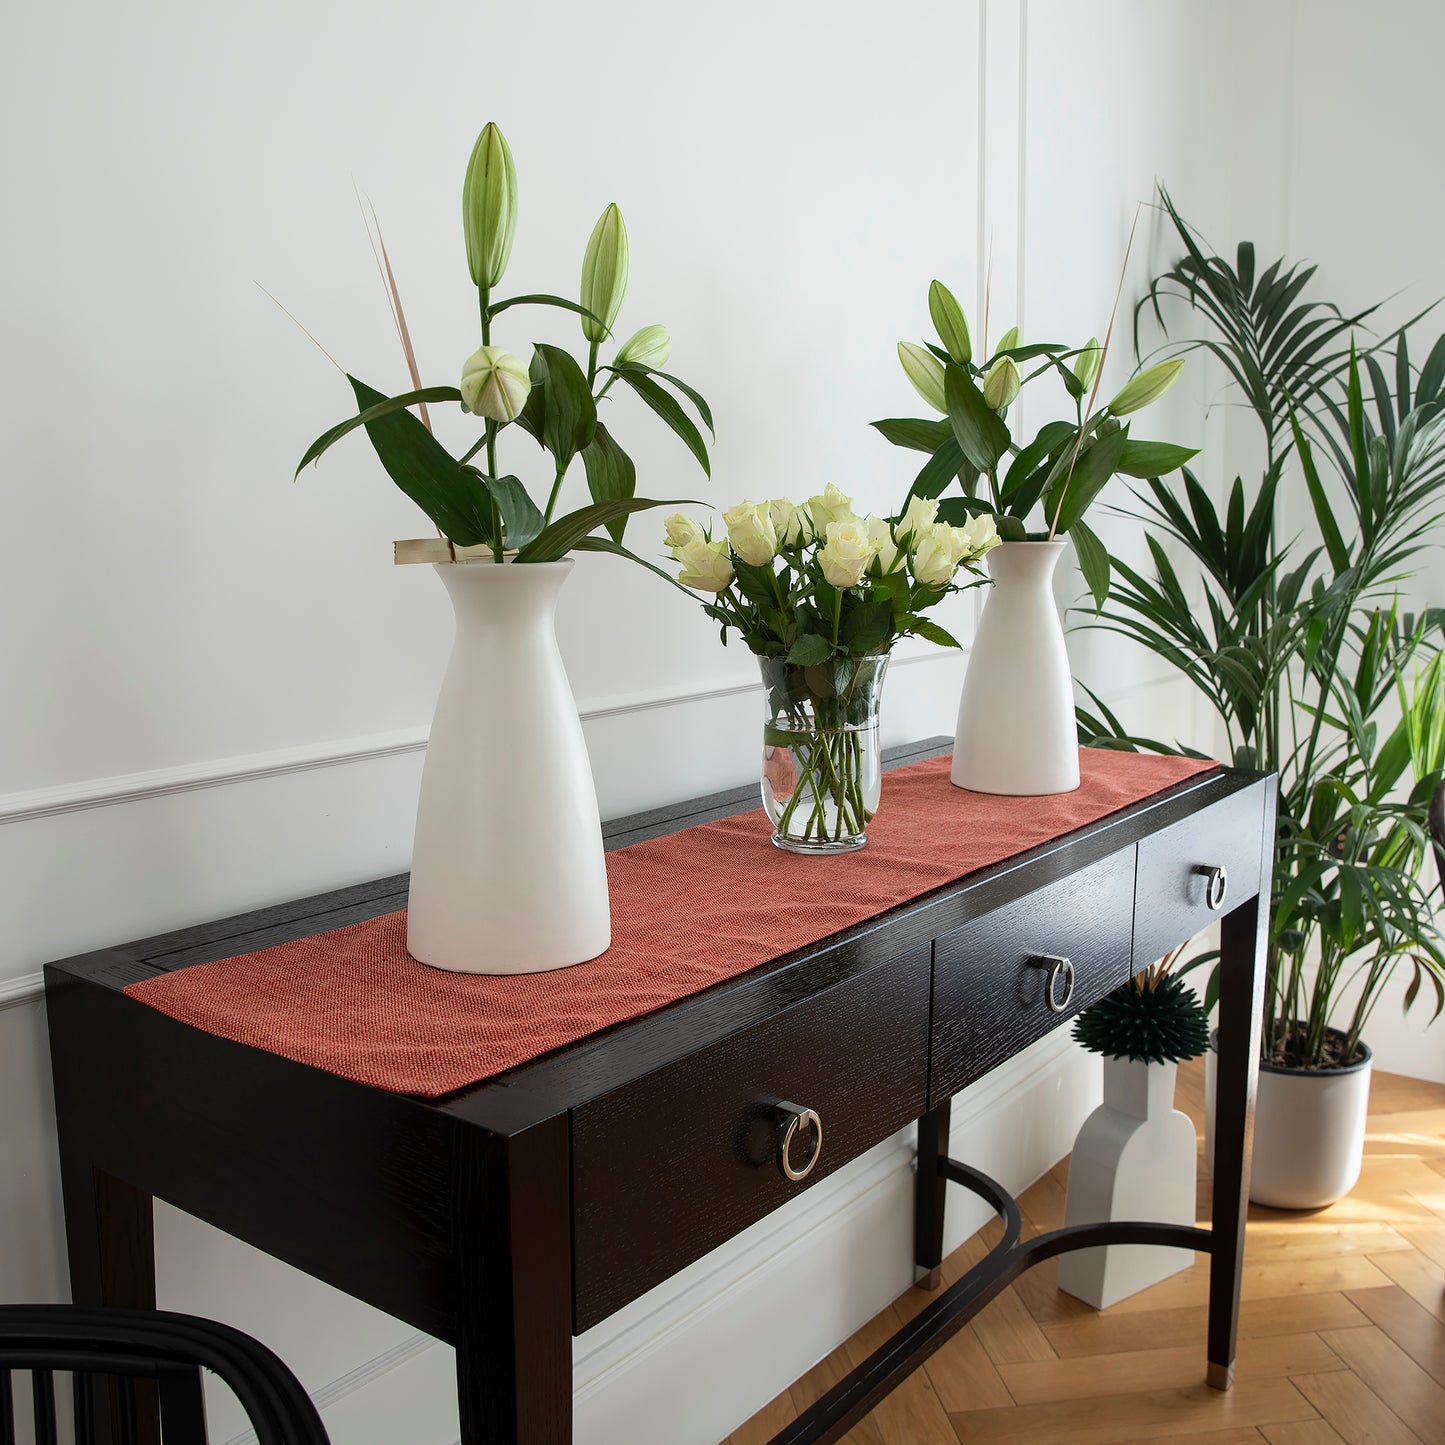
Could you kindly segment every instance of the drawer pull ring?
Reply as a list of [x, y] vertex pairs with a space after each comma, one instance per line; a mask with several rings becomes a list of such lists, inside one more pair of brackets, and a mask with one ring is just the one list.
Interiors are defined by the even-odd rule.
[[[816, 1111], [783, 1100], [773, 1108], [780, 1135], [777, 1154], [778, 1165], [783, 1175], [790, 1180], [799, 1181], [807, 1177], [815, 1167], [821, 1154], [823, 1139], [821, 1120]], [[800, 1165], [795, 1165], [791, 1156], [791, 1150], [796, 1134], [811, 1126], [813, 1143], [808, 1156]]]
[[1195, 871], [1205, 876], [1205, 899], [1208, 909], [1216, 912], [1221, 910], [1226, 898], [1228, 882], [1226, 867], [1219, 865], [1199, 866]]
[[[1068, 1007], [1074, 990], [1076, 972], [1070, 958], [1059, 956], [1042, 956], [1038, 962], [1049, 969], [1045, 992], [1045, 1003], [1051, 1013], [1061, 1013]], [[1058, 991], [1058, 982], [1062, 977], [1063, 983], [1062, 995]]]

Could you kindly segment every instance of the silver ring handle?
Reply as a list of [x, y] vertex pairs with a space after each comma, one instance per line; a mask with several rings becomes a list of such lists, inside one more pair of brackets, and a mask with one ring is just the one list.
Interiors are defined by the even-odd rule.
[[[1040, 956], [1037, 962], [1048, 969], [1044, 1000], [1050, 1013], [1061, 1013], [1068, 1007], [1074, 990], [1075, 982], [1075, 970], [1071, 960], [1065, 956]], [[1057, 991], [1060, 979], [1064, 982], [1062, 994]]]
[[[774, 1106], [774, 1115], [779, 1133], [777, 1160], [780, 1171], [788, 1179], [796, 1182], [804, 1179], [813, 1171], [820, 1157], [823, 1145], [823, 1133], [820, 1116], [813, 1110], [783, 1100]], [[813, 1144], [805, 1160], [795, 1165], [792, 1156], [792, 1149], [796, 1136], [811, 1127]]]
[[1226, 899], [1228, 884], [1227, 869], [1222, 865], [1201, 865], [1194, 870], [1205, 878], [1205, 902], [1210, 911], [1217, 912], [1221, 910]]

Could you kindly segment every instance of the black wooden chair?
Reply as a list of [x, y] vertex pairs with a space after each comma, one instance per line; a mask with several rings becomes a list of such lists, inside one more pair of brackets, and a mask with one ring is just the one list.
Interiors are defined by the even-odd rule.
[[320, 1417], [299, 1381], [274, 1353], [242, 1332], [218, 1323], [175, 1313], [118, 1309], [91, 1309], [66, 1305], [0, 1305], [0, 1445], [15, 1445], [17, 1434], [12, 1370], [30, 1371], [36, 1445], [57, 1445], [57, 1406], [54, 1372], [70, 1372], [74, 1378], [77, 1445], [94, 1445], [96, 1420], [112, 1419], [114, 1440], [131, 1445], [153, 1438], [157, 1399], [165, 1445], [204, 1445], [207, 1440], [200, 1370], [210, 1370], [232, 1390], [249, 1418], [260, 1445], [329, 1445]]

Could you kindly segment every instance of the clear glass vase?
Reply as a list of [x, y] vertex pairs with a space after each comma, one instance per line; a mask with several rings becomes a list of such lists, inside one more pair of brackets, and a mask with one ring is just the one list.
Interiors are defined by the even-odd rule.
[[866, 845], [866, 828], [878, 809], [881, 790], [879, 706], [888, 657], [881, 655], [802, 667], [779, 659], [759, 658], [765, 694], [765, 709], [761, 788], [764, 804], [774, 825], [773, 844], [788, 851], [813, 854], [851, 852]]

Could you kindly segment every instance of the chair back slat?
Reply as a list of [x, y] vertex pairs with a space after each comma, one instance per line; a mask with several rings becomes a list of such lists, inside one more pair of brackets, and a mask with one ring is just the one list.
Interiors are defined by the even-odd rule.
[[160, 1365], [158, 1374], [161, 1424], [165, 1445], [206, 1445], [207, 1437], [203, 1389], [200, 1371], [196, 1366], [167, 1363]]
[[53, 1372], [43, 1369], [31, 1371], [33, 1410], [33, 1426], [37, 1445], [58, 1445], [58, 1437]]

